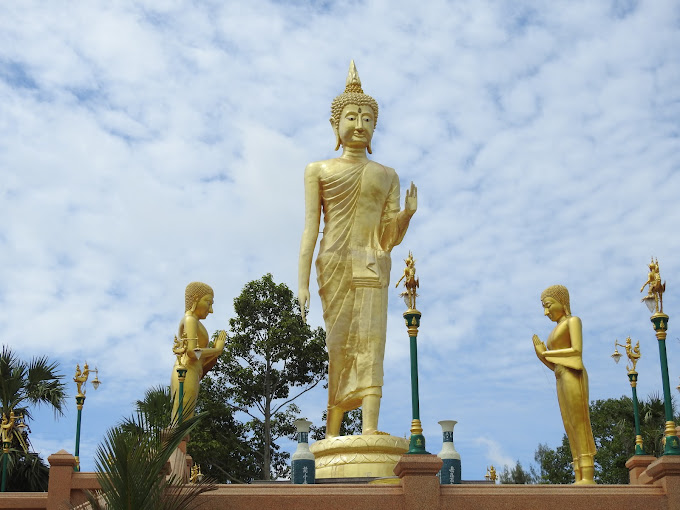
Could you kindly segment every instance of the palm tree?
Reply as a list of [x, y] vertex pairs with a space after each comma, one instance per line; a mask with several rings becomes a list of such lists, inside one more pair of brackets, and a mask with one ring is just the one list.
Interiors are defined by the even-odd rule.
[[98, 447], [95, 460], [98, 480], [102, 490], [87, 494], [88, 502], [92, 510], [170, 510], [190, 508], [196, 497], [202, 493], [214, 489], [214, 485], [208, 478], [196, 483], [186, 483], [174, 475], [167, 476], [165, 468], [167, 462], [184, 437], [195, 429], [204, 415], [198, 414], [179, 423], [175, 421], [168, 427], [163, 427], [156, 418], [143, 410], [139, 410], [134, 417], [109, 430], [102, 444]]
[[[63, 375], [59, 374], [57, 364], [49, 362], [46, 356], [35, 357], [28, 362], [19, 359], [9, 347], [3, 346], [0, 355], [0, 412], [8, 417], [12, 411], [17, 416], [23, 416], [25, 423], [32, 418], [31, 407], [44, 404], [52, 407], [56, 416], [62, 415], [66, 399]], [[12, 431], [12, 443], [8, 465], [9, 485], [12, 490], [45, 490], [47, 483], [47, 468], [40, 457], [29, 451], [30, 443], [27, 433], [16, 426]]]

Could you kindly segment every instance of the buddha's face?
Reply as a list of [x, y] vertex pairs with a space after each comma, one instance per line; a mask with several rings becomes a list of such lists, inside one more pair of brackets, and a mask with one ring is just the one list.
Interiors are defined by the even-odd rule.
[[566, 312], [564, 306], [560, 302], [555, 299], [551, 297], [546, 297], [542, 302], [544, 309], [544, 313], [551, 321], [558, 322], [561, 318], [566, 316]]
[[212, 294], [206, 294], [199, 300], [195, 308], [194, 312], [195, 316], [199, 319], [205, 319], [209, 314], [213, 312], [212, 305], [214, 301], [214, 298]]
[[353, 104], [349, 104], [344, 107], [339, 119], [338, 128], [338, 135], [343, 146], [346, 147], [361, 148], [368, 147], [371, 141], [374, 128], [374, 113], [372, 108], [366, 105], [360, 106]]

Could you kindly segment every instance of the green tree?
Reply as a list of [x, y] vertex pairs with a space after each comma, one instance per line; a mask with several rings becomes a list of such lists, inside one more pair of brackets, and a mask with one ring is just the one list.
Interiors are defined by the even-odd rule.
[[[12, 411], [17, 417], [23, 416], [25, 424], [32, 419], [31, 410], [32, 406], [48, 405], [54, 410], [55, 416], [62, 415], [66, 397], [64, 384], [56, 363], [51, 363], [46, 356], [35, 357], [27, 362], [19, 359], [9, 347], [3, 346], [0, 355], [0, 402], [2, 415], [9, 416]], [[46, 491], [49, 470], [43, 460], [36, 454], [30, 451], [31, 447], [28, 433], [16, 427], [12, 431], [12, 442], [8, 466], [7, 490], [16, 491]]]
[[280, 426], [287, 420], [291, 421], [291, 409], [286, 414], [286, 407], [298, 397], [315, 387], [323, 380], [327, 370], [327, 357], [325, 349], [325, 334], [322, 327], [312, 331], [301, 317], [299, 305], [292, 292], [285, 284], [276, 284], [270, 273], [259, 279], [247, 283], [238, 297], [234, 299], [235, 317], [231, 319], [229, 337], [223, 353], [209, 376], [218, 387], [228, 387], [228, 398], [238, 410], [253, 418], [248, 426], [252, 434], [253, 444], [258, 447], [262, 479], [269, 480], [273, 474], [279, 476], [283, 474], [280, 470], [272, 473], [272, 456], [277, 450], [274, 441], [277, 434], [273, 426], [278, 422], [281, 433], [285, 434]]
[[522, 466], [519, 460], [517, 460], [515, 465], [513, 468], [509, 468], [509, 466], [505, 465], [503, 470], [498, 477], [501, 484], [531, 484], [535, 483], [535, 475], [530, 471], [525, 470]]
[[[196, 404], [196, 411], [206, 416], [199, 427], [193, 430], [187, 445], [187, 451], [195, 463], [201, 466], [201, 472], [218, 483], [248, 483], [258, 475], [258, 468], [253, 459], [252, 453], [245, 436], [247, 428], [234, 418], [232, 408], [225, 403], [223, 393], [214, 386], [214, 382], [206, 377], [201, 383]], [[152, 425], [159, 426], [170, 423], [172, 410], [172, 400], [169, 387], [160, 385], [147, 390], [143, 399], [136, 402], [137, 412], [144, 414]]]
[[[597, 451], [595, 458], [595, 480], [602, 484], [629, 484], [629, 472], [625, 465], [626, 461], [635, 453], [635, 431], [632, 399], [624, 396], [618, 399], [609, 399], [593, 401], [590, 405], [591, 424]], [[573, 483], [574, 479], [568, 440], [565, 434], [560, 445], [554, 451], [546, 445], [540, 445], [535, 455], [535, 461], [539, 464], [540, 483]], [[658, 394], [652, 394], [645, 400], [639, 402], [641, 425], [641, 434], [646, 453], [659, 457], [663, 452], [662, 442], [664, 435], [665, 418], [663, 401]]]
[[85, 493], [88, 501], [94, 510], [176, 510], [190, 508], [198, 495], [215, 488], [211, 480], [206, 477], [201, 482], [186, 484], [174, 475], [166, 476], [165, 467], [170, 457], [185, 436], [196, 429], [204, 415], [198, 414], [179, 423], [161, 424], [157, 416], [149, 415], [140, 411], [136, 415], [108, 431], [102, 444], [98, 447], [95, 460], [98, 480], [102, 490]]
[[562, 444], [553, 450], [546, 444], [539, 444], [534, 458], [538, 465], [537, 483], [548, 484], [570, 484], [574, 482], [574, 475], [572, 465], [572, 460], [569, 445], [566, 434], [563, 437]]
[[196, 409], [207, 416], [200, 427], [193, 432], [187, 448], [194, 461], [200, 465], [203, 473], [211, 477], [220, 483], [248, 483], [257, 478], [261, 469], [254, 456], [252, 447], [248, 441], [248, 426], [235, 419], [233, 406], [229, 402], [214, 380], [206, 376], [201, 382]]
[[[285, 284], [276, 284], [270, 273], [259, 279], [247, 283], [238, 297], [234, 299], [235, 317], [231, 319], [229, 336], [225, 349], [213, 371], [207, 376], [219, 387], [227, 388], [228, 401], [232, 402], [236, 409], [253, 418], [248, 425], [251, 435], [251, 441], [258, 454], [258, 461], [261, 467], [261, 477], [265, 480], [270, 480], [272, 475], [281, 476], [287, 468], [272, 471], [272, 457], [278, 450], [274, 442], [277, 435], [288, 435], [283, 425], [287, 422], [292, 426], [292, 409], [285, 410], [295, 399], [315, 387], [323, 380], [327, 370], [327, 357], [325, 349], [325, 333], [321, 327], [313, 331], [302, 319], [299, 305], [292, 292]], [[279, 452], [285, 458], [287, 454]]]

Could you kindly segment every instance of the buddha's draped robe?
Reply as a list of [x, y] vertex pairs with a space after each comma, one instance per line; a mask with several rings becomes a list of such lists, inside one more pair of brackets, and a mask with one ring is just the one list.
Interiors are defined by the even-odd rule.
[[345, 164], [335, 160], [338, 164], [328, 165], [320, 172], [319, 181], [324, 219], [324, 229], [316, 264], [319, 288], [326, 328], [326, 339], [329, 356], [329, 407], [338, 406], [346, 411], [359, 407], [364, 396], [371, 394], [380, 396], [383, 382], [383, 363], [386, 337], [387, 295], [391, 267], [390, 250], [402, 241], [409, 221], [398, 222], [400, 190], [398, 176], [394, 170], [373, 162]]
[[[589, 411], [589, 388], [587, 372], [583, 364], [581, 353], [574, 350], [573, 354], [568, 356], [552, 356], [547, 353], [544, 359], [555, 364], [554, 372], [556, 379], [558, 402], [574, 459], [579, 455], [594, 455], [596, 451], [591, 425]], [[548, 349], [553, 348], [549, 342]]]

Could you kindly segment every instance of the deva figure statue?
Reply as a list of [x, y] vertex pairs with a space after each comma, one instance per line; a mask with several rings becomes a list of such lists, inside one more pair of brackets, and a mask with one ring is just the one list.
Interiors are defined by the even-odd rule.
[[533, 341], [537, 356], [545, 365], [555, 373], [558, 401], [573, 460], [576, 484], [594, 484], [594, 457], [596, 449], [592, 432], [589, 411], [589, 390], [587, 373], [582, 361], [582, 352], [583, 344], [581, 319], [571, 315], [568, 289], [561, 285], [553, 285], [544, 290], [541, 296], [544, 313], [551, 320], [557, 323], [547, 339], [547, 346], [534, 334]]
[[310, 163], [304, 173], [305, 201], [305, 222], [299, 257], [299, 302], [304, 315], [310, 299], [309, 286], [311, 263], [319, 231], [321, 212], [324, 216], [324, 228], [316, 263], [317, 278], [326, 328], [326, 339], [329, 359], [328, 403], [326, 437], [338, 436], [344, 412], [362, 407], [362, 434], [376, 434], [382, 392], [388, 292], [391, 264], [390, 251], [403, 240], [411, 218], [417, 209], [417, 189], [412, 183], [406, 194], [404, 210], [400, 210], [400, 183], [395, 170], [367, 159], [367, 151], [371, 154], [371, 142], [378, 115], [378, 103], [363, 92], [356, 68], [352, 60], [347, 78], [345, 92], [332, 101], [330, 122], [336, 138], [336, 151], [342, 144], [342, 155], [338, 158]]
[[193, 282], [187, 285], [185, 292], [185, 313], [179, 324], [178, 336], [181, 342], [186, 341], [184, 352], [177, 360], [173, 369], [171, 379], [171, 395], [173, 395], [173, 418], [177, 415], [179, 404], [179, 381], [177, 369], [181, 365], [187, 369], [183, 390], [183, 410], [192, 409], [191, 413], [184, 415], [189, 418], [192, 414], [198, 395], [200, 381], [206, 373], [212, 369], [224, 348], [226, 337], [226, 331], [218, 331], [214, 347], [210, 347], [209, 336], [206, 329], [200, 321], [213, 312], [214, 293], [209, 285], [199, 282]]

